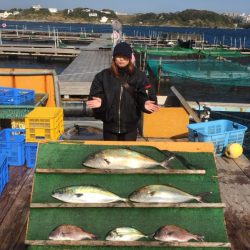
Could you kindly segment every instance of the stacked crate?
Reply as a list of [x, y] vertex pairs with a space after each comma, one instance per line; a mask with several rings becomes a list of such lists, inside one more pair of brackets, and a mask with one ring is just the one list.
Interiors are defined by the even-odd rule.
[[4, 188], [7, 183], [9, 178], [8, 175], [8, 160], [7, 155], [3, 154], [0, 154], [0, 196]]
[[25, 130], [23, 129], [12, 129], [8, 128], [0, 131], [0, 154], [6, 154], [8, 158], [8, 161], [9, 165], [17, 166], [21, 166], [24, 165], [25, 161]]
[[26, 135], [25, 133], [26, 141], [26, 163], [27, 167], [34, 167], [35, 163], [37, 147], [37, 143], [46, 140], [46, 141], [55, 140], [59, 139], [59, 138], [64, 131], [63, 114], [63, 109], [56, 107], [38, 107], [25, 116], [25, 121]]

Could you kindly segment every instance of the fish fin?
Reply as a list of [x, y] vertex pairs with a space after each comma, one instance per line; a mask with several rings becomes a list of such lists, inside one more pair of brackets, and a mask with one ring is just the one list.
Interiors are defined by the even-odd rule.
[[128, 199], [127, 202], [127, 204], [131, 207], [135, 207], [134, 202], [132, 202], [132, 201]]
[[155, 196], [153, 195], [157, 192], [154, 191], [151, 191], [150, 193], [149, 191], [150, 196]]
[[75, 193], [77, 194], [73, 194], [78, 198], [84, 195], [81, 193]]
[[148, 234], [146, 235], [148, 239], [154, 239], [155, 233], [150, 233], [152, 234]]
[[105, 158], [104, 157], [104, 160], [109, 166], [110, 162], [110, 161]]
[[129, 202], [129, 199], [120, 197], [120, 201], [127, 202]]
[[205, 236], [197, 235], [196, 234], [195, 240], [202, 242], [204, 242], [205, 238]]
[[169, 169], [168, 165], [170, 161], [174, 159], [175, 158], [175, 154], [171, 154], [173, 155], [166, 156], [166, 157], [160, 164], [163, 168], [168, 169]]
[[204, 197], [212, 194], [212, 192], [205, 192], [201, 193], [196, 196], [196, 200], [202, 203], [204, 202], [203, 199]]
[[185, 168], [190, 169], [200, 169], [200, 167], [194, 164], [190, 163], [187, 159], [180, 155], [176, 154], [175, 153], [175, 157]]

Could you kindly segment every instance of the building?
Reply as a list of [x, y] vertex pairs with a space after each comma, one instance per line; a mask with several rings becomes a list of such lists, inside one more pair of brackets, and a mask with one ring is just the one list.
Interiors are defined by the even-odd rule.
[[81, 11], [89, 13], [91, 10], [88, 8], [83, 8], [83, 10]]
[[10, 12], [5, 11], [1, 13], [0, 14], [0, 18], [6, 18], [10, 15], [12, 15], [12, 13]]
[[109, 10], [104, 9], [100, 11], [102, 12], [100, 13], [103, 13], [109, 15], [111, 14], [111, 11]]
[[105, 16], [103, 16], [100, 21], [102, 23], [106, 23], [108, 20], [109, 19]]
[[127, 13], [119, 12], [115, 12], [116, 15], [125, 15], [123, 16], [128, 15]]
[[43, 7], [40, 5], [32, 5], [32, 8], [36, 10], [39, 10]]
[[97, 17], [99, 15], [95, 12], [91, 12], [90, 14], [89, 12], [89, 17]]
[[58, 9], [56, 8], [48, 8], [49, 12], [52, 13], [57, 13], [58, 11]]

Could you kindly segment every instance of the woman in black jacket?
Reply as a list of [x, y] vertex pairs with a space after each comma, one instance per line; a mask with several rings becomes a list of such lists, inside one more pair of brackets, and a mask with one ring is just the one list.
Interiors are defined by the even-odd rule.
[[94, 118], [103, 120], [103, 134], [104, 140], [123, 141], [132, 141], [136, 140], [138, 123], [142, 111], [147, 113], [151, 113], [158, 110], [158, 106], [155, 102], [155, 100], [150, 100], [146, 91], [147, 81], [146, 75], [135, 67], [131, 60], [132, 56], [132, 50], [129, 44], [122, 42], [116, 45], [113, 52], [113, 60], [110, 68], [105, 69], [96, 75], [92, 83], [90, 91], [89, 99], [87, 102], [87, 106], [93, 110]]

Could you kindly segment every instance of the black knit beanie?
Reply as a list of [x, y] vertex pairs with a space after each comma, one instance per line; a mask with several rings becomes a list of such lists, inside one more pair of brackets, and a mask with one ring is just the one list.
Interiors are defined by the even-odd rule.
[[124, 56], [128, 58], [131, 58], [132, 54], [132, 50], [129, 44], [125, 42], [120, 42], [122, 43], [118, 43], [115, 47], [113, 53], [113, 57], [120, 55], [118, 56]]

